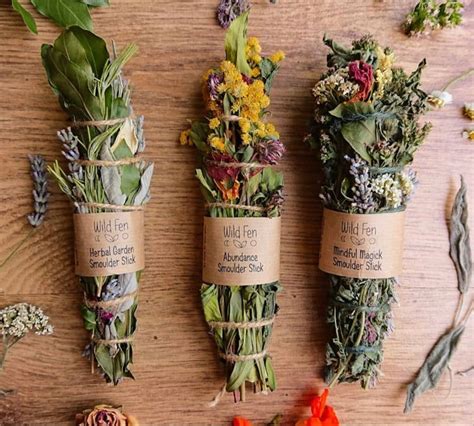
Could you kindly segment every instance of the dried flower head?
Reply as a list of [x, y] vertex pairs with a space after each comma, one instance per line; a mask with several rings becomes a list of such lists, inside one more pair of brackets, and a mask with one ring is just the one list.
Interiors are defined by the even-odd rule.
[[225, 29], [229, 27], [233, 20], [245, 12], [250, 9], [250, 4], [248, 0], [221, 0], [217, 10], [217, 19], [221, 27]]
[[471, 103], [465, 103], [464, 106], [463, 111], [465, 116], [472, 120], [474, 120], [474, 102], [469, 102]]
[[474, 141], [474, 129], [466, 129], [468, 130], [464, 130], [462, 134], [463, 138], [472, 141]]
[[33, 193], [34, 205], [34, 211], [26, 217], [33, 228], [39, 227], [43, 223], [48, 206], [48, 199], [50, 195], [48, 191], [48, 181], [47, 183], [48, 174], [46, 170], [46, 165], [43, 157], [39, 155], [30, 155], [29, 158], [31, 166], [31, 173], [34, 185]]
[[428, 96], [427, 100], [433, 107], [437, 108], [441, 108], [446, 105], [452, 103], [453, 99], [452, 95], [448, 92], [447, 91], [443, 91], [435, 90]]

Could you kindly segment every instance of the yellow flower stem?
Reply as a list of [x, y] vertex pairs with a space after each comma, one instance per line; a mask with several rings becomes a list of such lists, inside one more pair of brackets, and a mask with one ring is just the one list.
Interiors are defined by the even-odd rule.
[[446, 84], [442, 90], [443, 91], [447, 91], [447, 89], [456, 83], [463, 80], [474, 73], [474, 68], [471, 68], [460, 75], [451, 80]]

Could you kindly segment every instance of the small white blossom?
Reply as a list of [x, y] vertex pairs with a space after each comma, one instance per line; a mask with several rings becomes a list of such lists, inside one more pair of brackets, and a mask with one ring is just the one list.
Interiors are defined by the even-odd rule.
[[428, 97], [428, 102], [433, 106], [437, 108], [441, 108], [444, 106], [453, 102], [453, 97], [449, 92], [445, 91], [434, 90]]
[[465, 103], [464, 106], [464, 115], [471, 119], [472, 120], [474, 120], [474, 102], [469, 102], [471, 103]]
[[19, 303], [21, 304], [12, 305], [0, 310], [0, 329], [4, 338], [12, 337], [16, 341], [25, 336], [29, 331], [33, 331], [38, 335], [48, 335], [53, 333], [53, 327], [49, 323], [49, 317], [44, 314], [41, 308], [25, 303]]

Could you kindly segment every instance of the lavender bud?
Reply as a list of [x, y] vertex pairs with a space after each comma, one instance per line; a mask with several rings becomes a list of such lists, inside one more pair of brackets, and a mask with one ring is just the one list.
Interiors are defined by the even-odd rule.
[[46, 165], [42, 156], [38, 155], [30, 155], [29, 157], [31, 168], [31, 174], [34, 184], [34, 188], [32, 192], [34, 201], [33, 204], [34, 211], [26, 217], [30, 225], [36, 228], [40, 226], [43, 223], [48, 206], [48, 199], [50, 195], [48, 191], [48, 185], [47, 181], [48, 175], [46, 171]]

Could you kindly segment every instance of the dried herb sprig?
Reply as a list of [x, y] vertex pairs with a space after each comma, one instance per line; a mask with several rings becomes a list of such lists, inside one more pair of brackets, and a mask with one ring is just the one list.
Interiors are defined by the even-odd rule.
[[[319, 151], [324, 177], [320, 196], [326, 208], [342, 212], [365, 214], [400, 211], [404, 209], [413, 193], [417, 181], [415, 172], [408, 167], [430, 129], [430, 124], [419, 125], [419, 117], [427, 111], [427, 94], [420, 89], [421, 72], [425, 65], [423, 60], [414, 72], [408, 75], [400, 68], [394, 67], [394, 52], [389, 48], [383, 48], [369, 35], [353, 42], [351, 48], [346, 48], [325, 37], [324, 42], [331, 50], [327, 58], [329, 70], [312, 89], [316, 105], [313, 126], [306, 140]], [[376, 279], [361, 279], [330, 275], [330, 298], [327, 320], [331, 327], [333, 336], [327, 347], [326, 360], [326, 380], [330, 387], [340, 382], [360, 382], [364, 388], [375, 386], [380, 372], [380, 365], [383, 359], [383, 343], [393, 330], [392, 303], [396, 301], [396, 278]]]
[[469, 290], [472, 276], [472, 259], [469, 228], [467, 222], [468, 217], [467, 190], [463, 177], [461, 175], [461, 186], [455, 198], [451, 214], [449, 231], [450, 249], [450, 256], [456, 269], [459, 294], [459, 299], [453, 323], [449, 330], [441, 336], [428, 355], [419, 371], [415, 380], [408, 386], [404, 412], [408, 413], [412, 410], [416, 397], [427, 391], [436, 387], [440, 379], [446, 370], [465, 329], [465, 325], [471, 314], [474, 307], [472, 297], [467, 309], [464, 309], [465, 298]]
[[8, 306], [0, 310], [0, 327], [2, 338], [3, 349], [0, 355], [0, 369], [2, 369], [4, 364], [8, 349], [23, 338], [29, 331], [33, 331], [38, 335], [49, 335], [53, 333], [53, 327], [49, 322], [49, 318], [43, 312], [41, 308], [25, 303], [19, 303], [19, 304]]
[[[118, 210], [122, 206], [141, 206], [149, 200], [153, 165], [143, 160], [134, 160], [146, 148], [143, 136], [143, 118], [133, 116], [128, 83], [121, 77], [122, 68], [137, 51], [136, 45], [129, 45], [115, 57], [110, 57], [105, 41], [92, 33], [77, 27], [72, 27], [62, 33], [53, 45], [42, 45], [42, 59], [50, 85], [58, 97], [61, 105], [73, 122], [73, 126], [57, 133], [63, 147], [63, 154], [69, 163], [66, 171], [57, 162], [49, 169], [61, 189], [74, 204], [76, 213], [98, 213]], [[107, 382], [118, 384], [124, 378], [134, 378], [129, 368], [133, 361], [133, 336], [136, 330], [137, 291], [141, 272], [106, 276], [79, 277], [87, 301], [81, 308], [85, 328], [91, 332], [91, 342], [86, 348], [85, 354], [91, 357], [92, 367], [97, 362]], [[97, 161], [111, 162], [113, 166], [98, 165]], [[83, 165], [79, 160], [96, 163], [91, 165]]]
[[27, 234], [12, 250], [0, 264], [0, 269], [10, 260], [14, 257], [36, 230], [38, 228], [43, 224], [48, 207], [48, 202], [50, 195], [48, 188], [48, 174], [46, 168], [46, 164], [43, 157], [39, 155], [29, 155], [29, 158], [31, 170], [31, 175], [34, 187], [32, 191], [33, 197], [33, 211], [27, 217], [27, 219], [32, 228]]
[[405, 33], [410, 36], [417, 35], [426, 34], [438, 29], [454, 27], [462, 23], [462, 10], [464, 6], [462, 2], [458, 0], [448, 0], [440, 2], [437, 0], [420, 0], [413, 9], [407, 16], [403, 26]]
[[234, 20], [239, 16], [250, 9], [250, 0], [221, 0], [217, 9], [217, 19], [219, 24], [222, 28], [227, 29]]
[[[278, 164], [285, 150], [278, 133], [273, 124], [264, 122], [270, 102], [269, 95], [272, 83], [284, 56], [281, 51], [269, 57], [261, 57], [261, 46], [255, 37], [247, 38], [248, 13], [244, 13], [231, 24], [225, 39], [226, 59], [219, 67], [209, 70], [203, 77], [203, 90], [208, 112], [204, 120], [194, 121], [190, 130], [181, 133], [180, 143], [193, 145], [198, 149], [202, 166], [196, 171], [207, 206], [207, 215], [211, 217], [276, 217], [280, 215], [283, 198], [283, 176], [268, 166]], [[236, 391], [240, 389], [240, 399], [244, 401], [246, 383], [251, 383], [256, 391], [273, 391], [277, 386], [270, 356], [265, 352], [268, 347], [273, 324], [257, 327], [236, 329], [213, 327], [212, 331], [219, 353], [244, 357], [258, 353], [264, 355], [256, 359], [233, 361], [226, 358], [226, 383], [222, 393], [233, 392], [236, 400]], [[210, 323], [230, 322], [235, 323], [256, 322], [274, 317], [277, 311], [276, 295], [281, 289], [279, 282], [250, 286], [227, 286], [211, 284], [202, 284], [201, 295], [205, 318]], [[251, 169], [240, 165], [251, 164]]]

